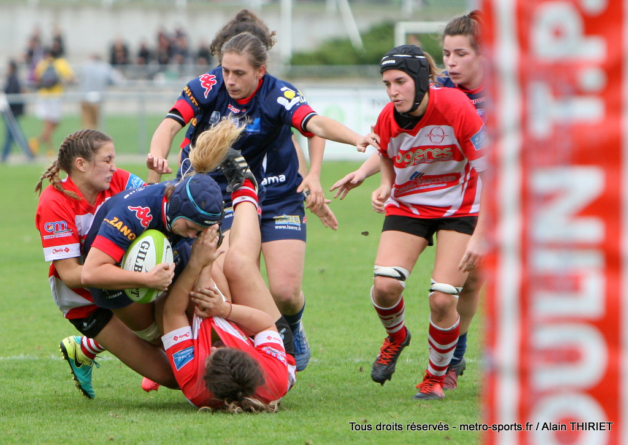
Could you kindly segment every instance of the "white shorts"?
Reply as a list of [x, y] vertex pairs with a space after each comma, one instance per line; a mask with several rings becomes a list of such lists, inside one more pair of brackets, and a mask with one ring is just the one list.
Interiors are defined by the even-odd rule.
[[61, 119], [62, 115], [62, 103], [61, 99], [57, 98], [42, 98], [37, 102], [36, 109], [36, 116], [41, 120], [55, 123], [59, 123]]

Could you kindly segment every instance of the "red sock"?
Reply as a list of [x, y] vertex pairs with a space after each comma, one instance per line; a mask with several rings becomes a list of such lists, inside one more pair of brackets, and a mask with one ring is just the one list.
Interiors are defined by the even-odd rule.
[[93, 339], [83, 336], [81, 339], [81, 349], [84, 355], [93, 360], [99, 352], [100, 353], [106, 351], [106, 348], [103, 347]]
[[388, 335], [395, 344], [399, 344], [406, 340], [407, 334], [404, 321], [405, 307], [403, 296], [392, 308], [383, 308], [376, 305], [372, 298], [372, 289], [371, 291], [371, 299], [374, 307]]
[[235, 191], [232, 192], [231, 196], [234, 210], [239, 203], [244, 202], [249, 202], [254, 203], [255, 207], [259, 209], [258, 196], [255, 190], [255, 187], [251, 180], [245, 179], [243, 185]]
[[444, 379], [448, 366], [453, 356], [457, 344], [459, 333], [459, 323], [460, 319], [459, 317], [454, 325], [446, 329], [440, 328], [434, 325], [430, 317], [430, 322], [428, 338], [429, 348], [429, 359], [428, 372], [438, 379]]

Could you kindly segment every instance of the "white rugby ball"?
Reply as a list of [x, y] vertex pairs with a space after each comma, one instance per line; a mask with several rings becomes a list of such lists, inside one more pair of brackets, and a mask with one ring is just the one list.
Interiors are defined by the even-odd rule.
[[[162, 233], [156, 230], [150, 229], [135, 239], [126, 252], [121, 263], [121, 267], [126, 270], [138, 272], [148, 272], [158, 264], [163, 263], [173, 263], [173, 253], [172, 248], [166, 236]], [[145, 288], [132, 288], [125, 290], [126, 295], [133, 301], [144, 304], [149, 303], [155, 300], [161, 291], [155, 289]]]

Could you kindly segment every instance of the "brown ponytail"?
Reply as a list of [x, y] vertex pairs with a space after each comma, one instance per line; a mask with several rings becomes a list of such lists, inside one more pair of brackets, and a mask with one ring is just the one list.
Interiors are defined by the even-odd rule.
[[254, 13], [244, 8], [228, 23], [217, 33], [210, 45], [210, 51], [213, 56], [218, 57], [221, 61], [222, 57], [222, 51], [223, 45], [233, 37], [242, 33], [249, 33], [258, 38], [266, 49], [270, 50], [275, 43], [275, 31], [271, 32], [262, 20], [257, 17]]
[[446, 36], [454, 36], [461, 35], [469, 37], [469, 41], [472, 47], [477, 53], [481, 53], [482, 36], [483, 18], [482, 13], [478, 10], [474, 10], [468, 14], [452, 19], [446, 26], [443, 32], [442, 39]]

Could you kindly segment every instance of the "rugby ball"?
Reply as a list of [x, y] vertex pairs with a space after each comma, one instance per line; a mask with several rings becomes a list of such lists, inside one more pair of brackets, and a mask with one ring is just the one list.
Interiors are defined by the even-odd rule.
[[[158, 264], [163, 263], [173, 263], [173, 253], [172, 248], [166, 236], [162, 233], [156, 230], [151, 229], [146, 231], [134, 240], [124, 255], [121, 263], [121, 267], [126, 270], [138, 272], [148, 272]], [[132, 288], [125, 290], [126, 295], [133, 301], [144, 304], [149, 303], [155, 300], [161, 291], [155, 289], [145, 288]]]

